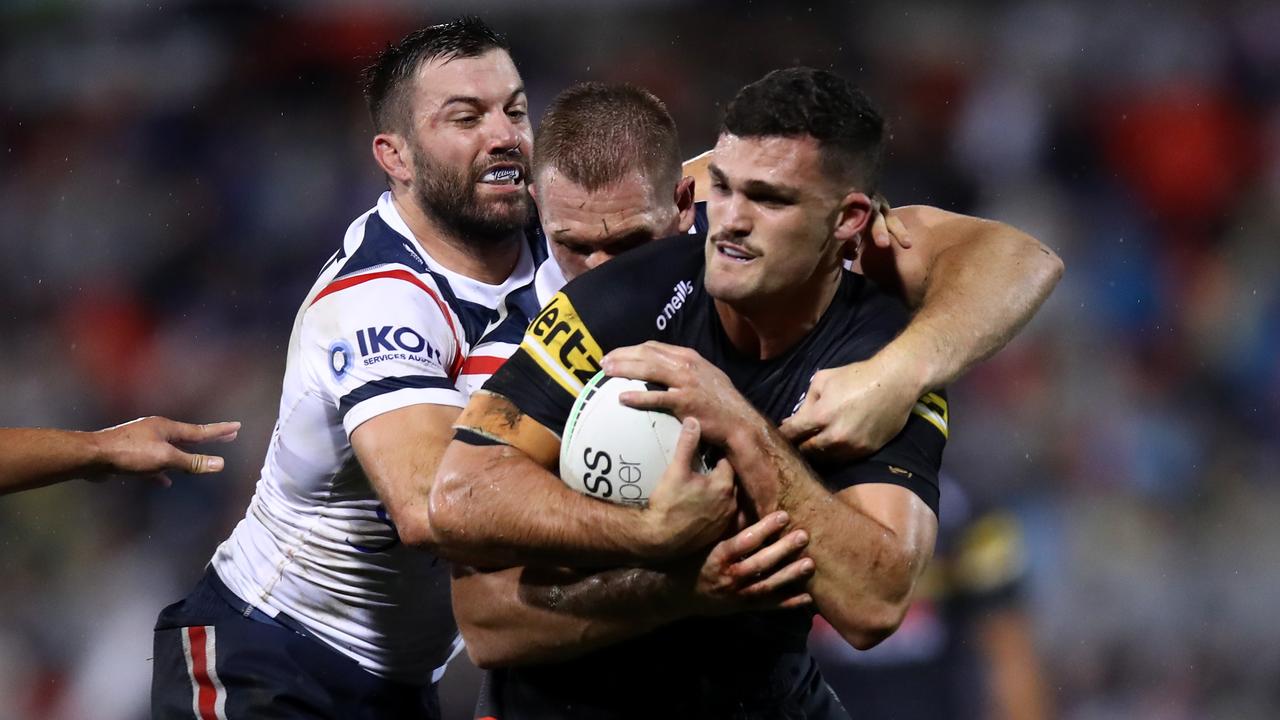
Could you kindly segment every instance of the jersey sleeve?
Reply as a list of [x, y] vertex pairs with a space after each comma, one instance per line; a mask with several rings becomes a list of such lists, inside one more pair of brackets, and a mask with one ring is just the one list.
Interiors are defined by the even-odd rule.
[[433, 404], [463, 407], [466, 399], [455, 384], [462, 351], [455, 321], [436, 291], [417, 276], [407, 272], [365, 279], [358, 276], [331, 284], [306, 309], [302, 324], [300, 349], [315, 391], [336, 409], [348, 437], [360, 424], [380, 414], [415, 404]]
[[903, 430], [888, 443], [869, 457], [851, 464], [827, 464], [814, 467], [822, 476], [826, 487], [834, 493], [855, 485], [869, 483], [886, 483], [904, 487], [915, 493], [937, 514], [939, 507], [939, 475], [943, 451], [949, 432], [949, 414], [945, 391], [927, 393], [916, 403]]

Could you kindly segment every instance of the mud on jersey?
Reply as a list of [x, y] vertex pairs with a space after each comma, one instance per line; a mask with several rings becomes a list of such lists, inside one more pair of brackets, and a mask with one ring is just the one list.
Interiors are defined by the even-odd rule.
[[429, 681], [459, 647], [450, 605], [448, 569], [436, 556], [401, 545], [395, 527], [354, 457], [349, 437], [361, 423], [392, 410], [423, 403], [463, 407], [468, 396], [514, 351], [528, 323], [541, 305], [535, 283], [549, 295], [558, 283], [538, 270], [547, 256], [543, 238], [530, 232], [513, 274], [501, 285], [487, 285], [444, 269], [427, 254], [400, 217], [387, 192], [374, 208], [351, 224], [338, 253], [326, 264], [297, 315], [291, 335], [278, 419], [255, 492], [245, 517], [211, 559], [217, 574], [235, 594], [270, 615], [286, 613], [317, 637], [380, 676], [418, 684]]

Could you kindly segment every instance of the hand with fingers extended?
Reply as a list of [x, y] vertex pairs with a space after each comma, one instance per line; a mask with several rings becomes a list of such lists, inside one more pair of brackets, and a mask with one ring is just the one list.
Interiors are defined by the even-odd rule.
[[884, 446], [902, 430], [922, 392], [919, 385], [906, 370], [906, 365], [885, 361], [879, 354], [868, 360], [815, 373], [801, 407], [780, 425], [779, 431], [804, 454], [825, 459], [848, 460], [866, 456]]
[[639, 345], [615, 349], [603, 358], [602, 366], [607, 376], [632, 378], [665, 386], [665, 390], [621, 393], [619, 400], [632, 408], [667, 411], [681, 419], [696, 418], [700, 423], [703, 441], [724, 447], [734, 432], [755, 423], [767, 423], [734, 386], [726, 374], [690, 348], [649, 341]]
[[724, 534], [737, 513], [736, 492], [733, 470], [727, 461], [722, 460], [706, 474], [695, 470], [701, 435], [697, 419], [685, 419], [673, 458], [656, 486], [642, 515], [647, 527], [646, 531], [654, 558], [670, 558], [688, 554], [709, 545]]
[[101, 453], [99, 465], [104, 473], [121, 473], [149, 476], [167, 487], [171, 482], [164, 471], [175, 470], [192, 474], [204, 474], [222, 471], [225, 460], [219, 456], [189, 453], [181, 448], [190, 444], [206, 442], [231, 442], [237, 437], [240, 422], [223, 422], [198, 425], [180, 422], [156, 416], [139, 419], [93, 433]]
[[780, 510], [770, 514], [735, 535], [716, 544], [699, 567], [690, 592], [691, 608], [695, 614], [716, 615], [749, 610], [784, 609], [807, 606], [814, 601], [803, 585], [813, 575], [815, 568], [814, 560], [802, 554], [809, 540], [807, 532], [802, 529], [786, 529], [790, 516]]

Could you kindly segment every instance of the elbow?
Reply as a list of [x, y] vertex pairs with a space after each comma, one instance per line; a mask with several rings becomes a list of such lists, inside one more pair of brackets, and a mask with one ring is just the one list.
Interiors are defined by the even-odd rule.
[[468, 548], [473, 535], [467, 532], [469, 509], [466, 502], [468, 477], [456, 469], [442, 466], [429, 496], [427, 515], [429, 530], [438, 549], [443, 555], [455, 554]]
[[515, 664], [519, 659], [504, 651], [501, 643], [495, 642], [491, 634], [472, 627], [466, 627], [460, 623], [460, 629], [469, 658], [476, 667], [483, 670], [491, 670], [509, 666]]
[[871, 611], [863, 611], [855, 618], [851, 618], [849, 622], [841, 623], [842, 627], [837, 628], [846, 641], [856, 649], [862, 651], [871, 649], [893, 634], [902, 623], [909, 603], [904, 603], [899, 606], [884, 602], [883, 606]]
[[1037, 243], [1039, 249], [1044, 255], [1045, 275], [1048, 283], [1051, 288], [1057, 284], [1065, 273], [1065, 264], [1061, 257], [1042, 244]]
[[397, 533], [402, 543], [409, 547], [431, 551], [435, 550], [436, 544], [430, 523], [427, 518], [411, 516], [402, 519], [396, 523]]
[[1017, 231], [1013, 238], [1020, 248], [1021, 256], [1028, 259], [1031, 270], [1030, 274], [1036, 277], [1047, 290], [1052, 290], [1060, 280], [1065, 272], [1065, 263], [1059, 255], [1034, 237]]
[[846, 641], [859, 650], [867, 650], [877, 645], [895, 632], [903, 621], [912, 601], [915, 582], [921, 562], [913, 554], [904, 552], [900, 558], [887, 566], [887, 571], [880, 574], [874, 588], [857, 602], [839, 608], [836, 612], [837, 617], [827, 619]]

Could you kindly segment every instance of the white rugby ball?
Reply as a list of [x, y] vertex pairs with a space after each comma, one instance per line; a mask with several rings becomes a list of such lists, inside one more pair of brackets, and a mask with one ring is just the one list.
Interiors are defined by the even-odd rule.
[[[628, 407], [619, 401], [619, 395], [628, 391], [644, 391], [658, 387], [635, 379], [609, 377], [600, 372], [588, 382], [573, 405], [561, 441], [560, 476], [567, 485], [576, 491], [614, 503], [645, 506], [674, 454], [681, 431], [681, 422], [671, 414]], [[700, 452], [695, 461], [695, 468], [705, 473], [706, 467]]]

